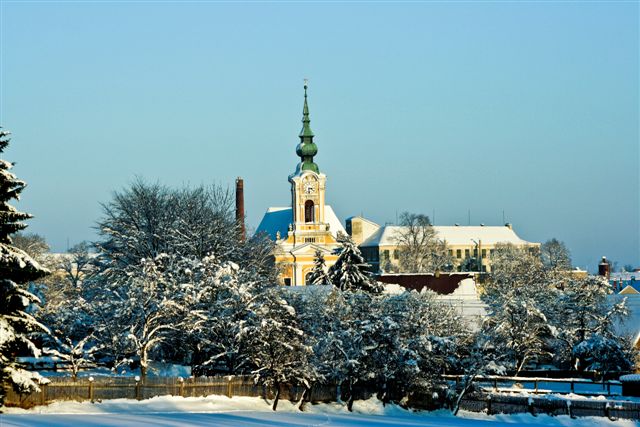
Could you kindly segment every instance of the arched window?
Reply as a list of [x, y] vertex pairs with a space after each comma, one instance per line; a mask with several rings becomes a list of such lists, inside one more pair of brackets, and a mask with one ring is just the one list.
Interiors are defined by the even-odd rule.
[[308, 199], [305, 203], [305, 222], [308, 223], [313, 223], [314, 221], [314, 205], [313, 201], [309, 200]]
[[307, 286], [312, 285], [311, 280], [310, 282], [311, 276], [311, 272], [310, 272], [305, 275], [305, 285]]

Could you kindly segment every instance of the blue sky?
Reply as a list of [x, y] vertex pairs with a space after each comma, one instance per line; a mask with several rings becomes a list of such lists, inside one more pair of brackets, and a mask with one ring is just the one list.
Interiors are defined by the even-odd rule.
[[341, 219], [359, 213], [379, 223], [395, 220], [397, 210], [435, 214], [435, 224], [467, 223], [470, 209], [472, 224], [500, 225], [503, 211], [523, 239], [541, 242], [553, 237], [567, 242], [576, 264], [593, 270], [602, 254], [622, 264], [640, 264], [640, 187], [638, 51], [638, 2], [463, 2], [349, 3], [105, 2], [1, 2], [1, 7], [0, 124], [13, 132], [13, 141], [4, 158], [17, 162], [15, 172], [29, 183], [19, 207], [35, 215], [28, 230], [43, 234], [55, 250], [65, 250], [67, 243], [96, 238], [92, 228], [101, 214], [100, 205], [138, 176], [172, 185], [211, 183], [232, 185], [236, 175], [245, 178], [248, 223], [255, 228], [267, 207], [289, 204], [288, 174], [294, 171], [302, 105], [302, 79], [308, 76], [311, 117], [319, 152], [316, 161], [328, 178], [327, 199]]

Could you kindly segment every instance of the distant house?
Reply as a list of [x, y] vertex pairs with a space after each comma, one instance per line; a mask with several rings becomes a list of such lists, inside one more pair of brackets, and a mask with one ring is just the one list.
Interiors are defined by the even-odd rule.
[[610, 273], [609, 280], [610, 285], [611, 283], [612, 288], [615, 293], [632, 294], [640, 294], [640, 271], [635, 271], [633, 272], [624, 272]]

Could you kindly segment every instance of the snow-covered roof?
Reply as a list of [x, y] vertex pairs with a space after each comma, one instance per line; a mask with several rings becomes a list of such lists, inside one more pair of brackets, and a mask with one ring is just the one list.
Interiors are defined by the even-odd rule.
[[[267, 233], [270, 238], [276, 240], [276, 234], [279, 230], [281, 238], [287, 237], [288, 227], [293, 221], [292, 207], [269, 207], [256, 230], [256, 233]], [[325, 205], [325, 220], [329, 225], [329, 229], [334, 236], [339, 232], [346, 234], [343, 226], [330, 205]]]
[[[531, 243], [520, 238], [516, 234], [510, 227], [504, 226], [433, 226], [439, 239], [445, 240], [450, 245], [469, 245], [476, 241], [480, 240], [482, 244], [491, 245], [499, 243], [509, 243], [517, 245], [526, 245]], [[400, 226], [382, 226], [359, 246], [363, 247], [392, 246], [397, 244], [397, 239], [404, 227]]]

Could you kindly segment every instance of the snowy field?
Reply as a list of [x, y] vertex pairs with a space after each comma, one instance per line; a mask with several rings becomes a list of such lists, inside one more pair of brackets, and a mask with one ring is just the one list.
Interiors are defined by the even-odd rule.
[[280, 401], [277, 412], [271, 411], [269, 403], [261, 398], [212, 396], [200, 398], [185, 398], [164, 396], [142, 401], [123, 399], [111, 400], [93, 404], [88, 402], [59, 402], [29, 410], [7, 408], [8, 413], [0, 415], [1, 427], [18, 426], [113, 426], [121, 427], [159, 425], [168, 427], [181, 426], [401, 426], [454, 426], [493, 427], [522, 425], [541, 426], [587, 426], [640, 427], [640, 422], [625, 420], [612, 421], [605, 418], [594, 417], [573, 419], [567, 416], [552, 417], [544, 415], [535, 417], [527, 414], [490, 416], [462, 411], [459, 417], [453, 417], [448, 411], [424, 412], [411, 412], [393, 405], [384, 406], [376, 399], [354, 402], [354, 413], [350, 413], [339, 403], [307, 405], [304, 412], [300, 412], [295, 405], [287, 401]]

